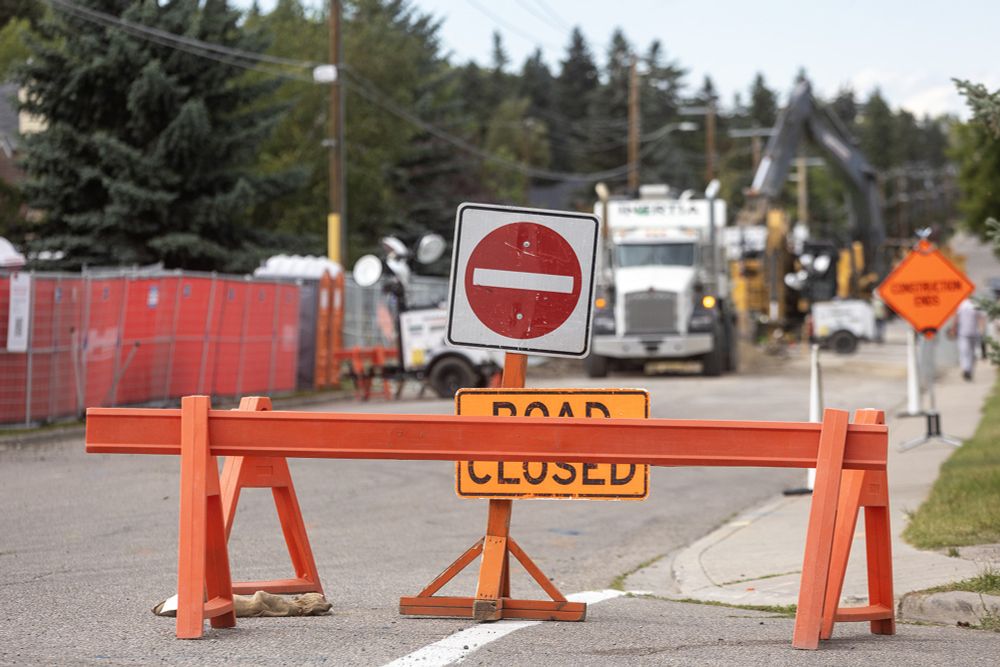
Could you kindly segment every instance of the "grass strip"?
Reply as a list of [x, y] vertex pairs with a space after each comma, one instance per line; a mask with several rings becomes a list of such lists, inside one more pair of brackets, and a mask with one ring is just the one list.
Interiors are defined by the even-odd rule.
[[928, 498], [913, 515], [903, 534], [904, 538], [916, 547], [925, 549], [995, 543], [1000, 542], [1000, 377], [985, 404], [982, 418], [973, 437], [965, 442], [946, 460]]

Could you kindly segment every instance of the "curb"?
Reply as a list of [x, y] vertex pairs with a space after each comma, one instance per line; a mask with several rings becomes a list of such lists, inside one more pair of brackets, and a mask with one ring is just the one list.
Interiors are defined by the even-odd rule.
[[900, 601], [898, 609], [900, 620], [949, 625], [970, 626], [981, 626], [985, 617], [992, 617], [994, 624], [1000, 617], [1000, 596], [960, 591], [934, 593], [914, 592], [905, 594]]

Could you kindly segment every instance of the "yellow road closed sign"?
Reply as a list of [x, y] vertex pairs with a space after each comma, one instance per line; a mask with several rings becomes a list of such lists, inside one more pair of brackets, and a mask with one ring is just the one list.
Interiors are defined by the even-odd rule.
[[[649, 466], [636, 464], [607, 464], [564, 462], [478, 461], [461, 461], [456, 463], [456, 491], [459, 496], [470, 498], [571, 498], [621, 500], [625, 499], [642, 500], [649, 495]], [[600, 418], [648, 418], [649, 400], [646, 390], [630, 389], [463, 389], [456, 395], [456, 414], [464, 416], [505, 416], [551, 418], [565, 417]]]

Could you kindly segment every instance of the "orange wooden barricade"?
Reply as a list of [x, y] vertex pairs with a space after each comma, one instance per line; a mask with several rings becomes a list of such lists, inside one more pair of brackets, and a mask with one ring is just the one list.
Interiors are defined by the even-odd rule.
[[[875, 634], [893, 634], [894, 620], [886, 467], [888, 436], [881, 411], [861, 410], [849, 425], [847, 412], [826, 409], [822, 424], [696, 420], [487, 417], [299, 413], [261, 410], [210, 410], [207, 396], [184, 397], [180, 410], [91, 408], [87, 413], [87, 452], [100, 453], [180, 454], [181, 472], [177, 637], [200, 637], [207, 617], [215, 627], [233, 626], [232, 587], [216, 456], [398, 459], [402, 460], [567, 461], [685, 466], [817, 467], [817, 480], [812, 500], [793, 646], [812, 650], [831, 633], [835, 622], [870, 621]], [[509, 600], [509, 554], [520, 560], [540, 584], [544, 578], [509, 535], [510, 501], [492, 501], [486, 536], [417, 597], [435, 601], [433, 593], [456, 572], [483, 553], [477, 597], [467, 613], [469, 598], [458, 598], [462, 614], [449, 613], [448, 604], [436, 605], [439, 615], [514, 616], [574, 620], [578, 614], [551, 585], [543, 585], [554, 602]], [[859, 507], [865, 507], [870, 605], [858, 609], [837, 608], [850, 544]]]
[[[225, 459], [221, 481], [223, 513], [227, 540], [231, 532], [241, 491], [245, 488], [267, 488], [271, 489], [286, 545], [296, 574], [294, 578], [233, 583], [233, 592], [239, 594], [252, 594], [260, 590], [275, 593], [286, 593], [323, 592], [318, 573], [286, 459], [282, 457], [262, 456], [247, 457], [231, 456]], [[246, 397], [241, 400], [240, 410], [258, 411], [271, 409], [270, 398]]]
[[385, 368], [388, 361], [397, 357], [398, 353], [394, 348], [386, 347], [355, 347], [348, 350], [337, 351], [336, 355], [337, 363], [346, 362], [350, 368], [350, 375], [355, 388], [355, 395], [358, 400], [367, 400], [371, 397], [374, 377], [381, 377], [383, 398], [392, 399], [392, 389]]

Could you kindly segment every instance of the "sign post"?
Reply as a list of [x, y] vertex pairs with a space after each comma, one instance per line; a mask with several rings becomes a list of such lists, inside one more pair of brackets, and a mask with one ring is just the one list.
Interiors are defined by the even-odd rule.
[[[956, 447], [961, 446], [961, 440], [942, 434], [941, 419], [936, 407], [934, 384], [936, 342], [932, 339], [958, 307], [974, 290], [974, 284], [926, 239], [922, 238], [915, 249], [890, 273], [877, 289], [879, 297], [894, 311], [910, 323], [916, 332], [925, 336], [925, 344], [930, 344], [930, 354], [927, 359], [927, 387], [929, 410], [912, 414], [926, 416], [926, 434], [902, 444], [899, 451], [906, 451], [934, 440]], [[913, 405], [908, 410], [913, 413]]]
[[[501, 386], [503, 390], [524, 389], [528, 353], [561, 357], [585, 357], [589, 351], [599, 220], [590, 214], [467, 203], [457, 209], [446, 339], [448, 344], [506, 350]], [[486, 534], [417, 595], [400, 599], [401, 614], [470, 617], [483, 622], [517, 617], [544, 620], [584, 621], [587, 604], [568, 601], [509, 535], [514, 494], [469, 491], [471, 495], [490, 498]], [[512, 554], [552, 600], [517, 600], [510, 597], [510, 559]], [[477, 558], [482, 556], [475, 598], [434, 596], [443, 586]], [[482, 485], [462, 474], [460, 462], [456, 485], [462, 496], [463, 480], [473, 487]], [[641, 497], [648, 493], [648, 470], [643, 471]], [[459, 414], [463, 413], [462, 402], [467, 393], [460, 393], [456, 399]], [[466, 471], [475, 471], [476, 461], [465, 461]]]

